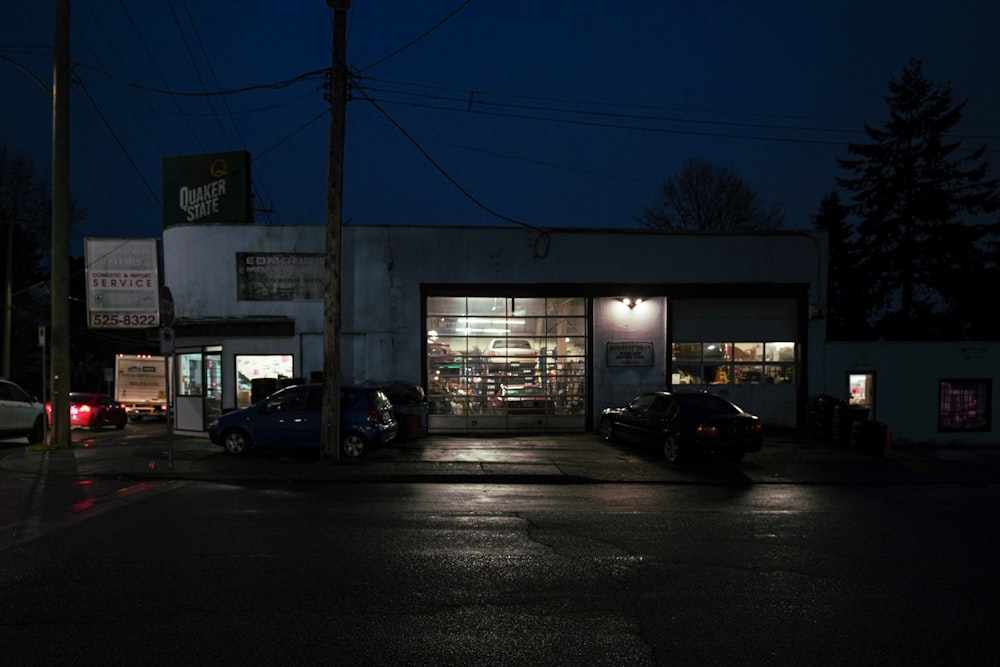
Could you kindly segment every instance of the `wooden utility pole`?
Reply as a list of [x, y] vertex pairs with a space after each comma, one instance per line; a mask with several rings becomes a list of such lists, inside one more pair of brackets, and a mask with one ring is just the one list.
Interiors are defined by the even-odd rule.
[[344, 142], [347, 93], [346, 48], [346, 13], [350, 6], [350, 0], [327, 0], [327, 4], [334, 10], [333, 25], [333, 48], [330, 84], [330, 111], [327, 196], [324, 289], [323, 437], [323, 459], [340, 460], [340, 405], [341, 247]]
[[51, 316], [51, 369], [50, 392], [52, 429], [51, 446], [59, 448], [70, 448], [69, 401], [71, 366], [69, 348], [69, 164], [70, 40], [70, 0], [55, 0], [54, 70], [53, 79], [52, 181]]

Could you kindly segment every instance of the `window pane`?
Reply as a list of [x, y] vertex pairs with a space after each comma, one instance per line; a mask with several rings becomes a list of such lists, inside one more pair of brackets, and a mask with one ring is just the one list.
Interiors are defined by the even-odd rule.
[[202, 352], [181, 354], [177, 356], [178, 364], [179, 386], [176, 392], [180, 395], [197, 396], [201, 396], [203, 392], [202, 379]]
[[722, 342], [705, 343], [703, 350], [703, 357], [705, 361], [728, 360], [732, 359], [730, 352], [732, 346], [728, 343]]
[[990, 431], [991, 380], [942, 380], [940, 386], [939, 431]]
[[767, 342], [765, 345], [765, 360], [776, 362], [792, 362], [796, 361], [795, 354], [795, 344], [790, 342]]
[[763, 360], [763, 353], [764, 343], [735, 343], [733, 347], [733, 355], [734, 361], [759, 361]]
[[292, 355], [235, 355], [237, 391], [237, 398], [236, 407], [246, 407], [250, 405], [252, 397], [253, 381], [260, 378], [272, 378], [279, 381], [293, 377], [294, 364]]
[[687, 361], [700, 361], [702, 357], [701, 352], [701, 343], [674, 343], [673, 348], [673, 359]]
[[759, 384], [765, 382], [765, 377], [762, 365], [735, 365], [734, 382], [741, 384]]
[[693, 364], [675, 364], [672, 373], [672, 384], [676, 385], [699, 384], [703, 384], [701, 366]]

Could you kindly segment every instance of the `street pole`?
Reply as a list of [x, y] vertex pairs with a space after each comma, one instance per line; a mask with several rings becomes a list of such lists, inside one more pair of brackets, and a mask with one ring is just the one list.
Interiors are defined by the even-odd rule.
[[4, 377], [11, 378], [11, 353], [12, 345], [11, 341], [12, 329], [13, 297], [12, 289], [13, 269], [14, 220], [12, 215], [6, 216], [7, 230], [6, 262], [5, 283], [4, 336], [3, 362], [0, 374]]
[[333, 9], [333, 48], [330, 84], [330, 114], [329, 137], [324, 288], [323, 436], [323, 459], [340, 460], [340, 405], [341, 247], [344, 142], [347, 89], [346, 74], [346, 12], [350, 6], [350, 0], [327, 0], [327, 4]]
[[70, 448], [69, 409], [70, 375], [69, 333], [69, 114], [70, 88], [70, 0], [55, 0], [55, 13], [52, 151], [52, 238], [51, 261], [51, 364], [50, 400], [52, 407], [52, 431], [51, 446], [55, 448]]

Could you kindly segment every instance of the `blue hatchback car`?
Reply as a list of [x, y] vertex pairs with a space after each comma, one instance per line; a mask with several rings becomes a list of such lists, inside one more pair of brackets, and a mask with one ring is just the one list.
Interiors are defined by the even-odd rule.
[[[208, 431], [211, 442], [222, 447], [230, 454], [243, 455], [253, 448], [296, 447], [322, 447], [322, 383], [307, 383], [284, 388], [251, 406], [223, 414], [210, 424]], [[385, 444], [396, 438], [398, 431], [393, 405], [385, 394], [379, 388], [349, 385], [341, 387], [340, 422], [340, 450], [344, 458], [358, 458], [368, 450]]]

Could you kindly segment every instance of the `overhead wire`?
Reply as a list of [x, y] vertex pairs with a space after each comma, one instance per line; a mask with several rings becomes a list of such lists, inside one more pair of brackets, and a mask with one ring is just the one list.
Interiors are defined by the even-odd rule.
[[[129, 11], [123, 0], [119, 0], [119, 4], [125, 16], [136, 35], [148, 58], [160, 80], [166, 86], [168, 86], [167, 80], [158, 63], [158, 59], [153, 55], [149, 48], [147, 41]], [[179, 101], [176, 97], [171, 96], [174, 105], [184, 121], [192, 137], [201, 150], [204, 151], [204, 146], [197, 132], [182, 108]], [[169, 130], [164, 124], [164, 130], [169, 134]]]
[[[128, 62], [117, 49], [115, 40], [109, 35], [103, 23], [93, 10], [89, 2], [84, 2], [84, 6], [91, 20], [100, 32], [104, 40], [128, 75], [132, 76]], [[139, 126], [160, 153], [164, 152], [162, 147], [144, 119], [136, 110], [131, 101], [120, 89], [116, 88], [117, 93], [123, 104], [129, 110]], [[97, 63], [106, 68], [97, 51], [90, 42], [86, 31], [81, 31], [79, 36]], [[145, 100], [145, 93], [140, 92], [140, 96]]]
[[184, 31], [176, 12], [174, 5], [173, 0], [168, 0], [167, 5], [169, 9], [178, 33], [193, 67], [196, 76], [201, 86], [202, 91], [206, 93], [205, 98], [213, 114], [212, 114], [217, 123], [221, 135], [228, 143], [229, 139], [226, 130], [222, 123], [220, 116], [216, 113], [212, 100], [212, 96], [207, 94], [208, 88], [201, 73], [197, 60], [192, 52], [190, 44]]
[[544, 231], [530, 224], [499, 213], [486, 205], [467, 190], [432, 157], [403, 127], [374, 100], [368, 97], [364, 90], [359, 90], [360, 95], [370, 104], [411, 143], [432, 166], [461, 193], [474, 204], [494, 217], [543, 234]]
[[358, 69], [359, 73], [379, 65], [397, 56], [415, 45], [421, 41], [441, 27], [469, 5], [471, 4], [472, 0], [465, 0], [461, 4], [432, 26], [410, 41], [381, 58], [365, 66]]
[[[216, 89], [221, 88], [220, 82], [200, 34], [197, 24], [192, 15], [187, 0], [182, 0], [182, 5], [192, 29], [201, 52]], [[227, 96], [222, 96], [221, 100], [241, 146], [245, 152], [249, 152], [247, 144], [229, 104]], [[263, 202], [260, 192], [264, 187], [259, 185], [259, 179], [251, 175], [251, 187], [256, 201]], [[260, 210], [270, 222], [270, 211], [273, 205], [268, 196], [268, 207], [264, 209], [263, 204]], [[258, 209], [254, 207], [253, 215]]]

